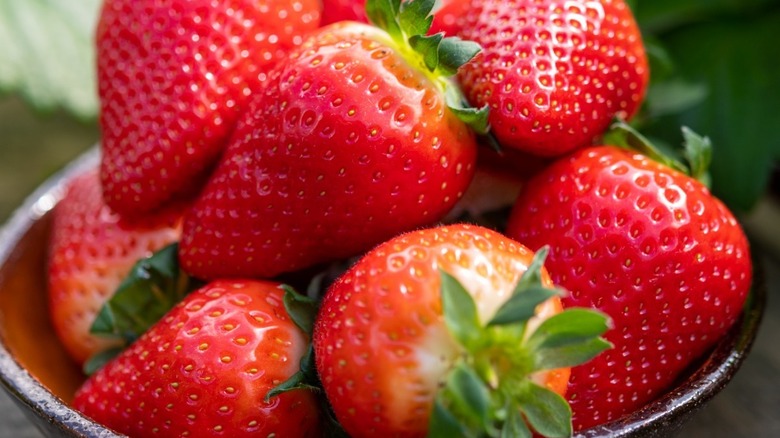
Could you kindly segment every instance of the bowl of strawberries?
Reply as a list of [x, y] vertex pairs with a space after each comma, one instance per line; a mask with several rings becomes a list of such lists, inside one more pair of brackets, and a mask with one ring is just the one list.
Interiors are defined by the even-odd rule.
[[468, 2], [369, 0], [365, 2], [264, 0], [260, 2], [105, 0], [96, 35], [102, 143], [40, 187], [3, 228], [0, 251], [0, 381], [48, 436], [661, 436], [670, 433], [726, 385], [746, 357], [758, 329], [766, 292], [753, 268], [748, 240], [734, 215], [707, 188], [710, 141], [683, 127], [684, 149], [678, 157], [663, 154], [629, 123], [641, 106], [650, 75], [642, 40], [630, 10], [622, 0], [592, 2], [475, 0]]

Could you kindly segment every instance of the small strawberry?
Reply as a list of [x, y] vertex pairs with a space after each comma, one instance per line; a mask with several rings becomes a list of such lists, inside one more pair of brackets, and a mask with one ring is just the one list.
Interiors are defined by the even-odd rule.
[[476, 149], [474, 136], [466, 122], [483, 129], [485, 112], [462, 108], [457, 89], [447, 78], [479, 50], [474, 44], [438, 35], [427, 37], [432, 1], [368, 0], [367, 10], [386, 30], [357, 23], [338, 23], [321, 29], [275, 69], [264, 93], [254, 98], [248, 112], [240, 122], [216, 172], [186, 218], [181, 245], [182, 268], [196, 277], [252, 276], [267, 277], [359, 253], [398, 233], [440, 220], [464, 193], [473, 175]]
[[483, 48], [481, 55], [462, 69], [459, 78], [469, 101], [476, 106], [488, 105], [491, 109], [490, 122], [492, 131], [503, 147], [520, 149], [543, 156], [555, 156], [589, 144], [606, 130], [614, 116], [630, 117], [637, 111], [643, 100], [649, 76], [648, 66], [640, 32], [629, 8], [623, 0], [574, 1], [564, 0], [471, 0], [469, 10], [453, 28], [464, 38], [478, 42]]
[[317, 27], [319, 22], [319, 2], [315, 0], [238, 0], [105, 0], [97, 29], [97, 75], [100, 99], [100, 123], [103, 133], [102, 181], [106, 203], [122, 214], [137, 214], [157, 208], [172, 197], [196, 191], [222, 150], [247, 99], [266, 80], [267, 72], [288, 50], [302, 41], [302, 34]]
[[327, 290], [315, 323], [314, 340], [316, 367], [336, 417], [351, 437], [393, 436], [421, 437], [435, 432], [434, 436], [498, 436], [497, 431], [503, 428], [503, 436], [530, 436], [525, 422], [545, 437], [571, 435], [570, 410], [561, 396], [568, 378], [568, 367], [596, 355], [609, 345], [597, 336], [607, 328], [603, 316], [577, 309], [561, 313], [561, 304], [546, 272], [540, 269], [544, 255], [537, 257], [522, 245], [495, 232], [477, 226], [455, 225], [408, 233], [392, 239], [369, 252]]
[[138, 259], [146, 257], [179, 238], [183, 207], [171, 207], [158, 213], [140, 218], [124, 218], [115, 213], [103, 202], [97, 168], [77, 176], [67, 184], [64, 196], [54, 209], [48, 258], [48, 286], [49, 308], [52, 323], [61, 341], [72, 358], [78, 363], [82, 363], [94, 354], [114, 344], [114, 342], [91, 335], [89, 329], [100, 308], [112, 295]]
[[237, 280], [213, 282], [190, 294], [129, 348], [89, 378], [76, 393], [73, 406], [94, 420], [121, 433], [136, 437], [149, 436], [188, 436], [211, 437], [269, 436], [290, 437], [316, 436], [319, 424], [319, 408], [313, 392], [306, 390], [289, 391], [264, 400], [269, 391], [295, 374], [309, 344], [306, 335], [289, 317], [283, 303], [283, 290], [275, 283]]
[[[594, 307], [610, 315], [616, 327], [606, 336], [616, 347], [585, 365], [573, 368], [568, 394], [574, 413], [575, 428], [583, 428], [613, 420], [640, 407], [666, 390], [690, 364], [710, 348], [729, 328], [739, 316], [751, 282], [751, 261], [747, 239], [732, 213], [698, 181], [680, 172], [637, 153], [611, 146], [587, 148], [557, 162], [530, 181], [519, 198], [511, 216], [507, 234], [526, 243], [533, 249], [550, 244], [551, 252], [547, 264], [554, 281], [571, 292], [564, 300], [564, 306]], [[702, 140], [686, 132], [690, 145]]]

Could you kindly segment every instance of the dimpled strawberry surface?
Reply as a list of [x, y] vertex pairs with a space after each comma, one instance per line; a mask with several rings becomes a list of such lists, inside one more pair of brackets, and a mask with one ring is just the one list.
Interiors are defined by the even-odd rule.
[[[54, 324], [78, 320], [81, 332], [96, 313], [90, 332], [113, 337], [113, 349], [75, 358], [92, 374], [76, 395], [74, 406], [93, 420], [133, 436], [565, 436], [630, 414], [663, 394], [734, 325], [748, 293], [753, 274], [748, 243], [735, 217], [706, 187], [710, 141], [683, 128], [685, 163], [663, 155], [626, 121], [640, 111], [650, 76], [642, 39], [631, 11], [623, 0], [472, 0], [463, 2], [423, 0], [260, 0], [105, 0], [97, 33], [102, 140], [101, 180], [89, 189], [103, 195], [104, 234], [121, 221], [151, 217], [180, 204], [181, 238], [150, 256], [123, 249], [122, 256], [141, 258], [114, 294], [92, 284], [79, 286], [68, 303], [57, 290], [64, 273], [84, 270], [90, 278], [121, 277], [94, 256], [115, 247], [105, 240], [83, 250], [75, 244], [103, 234], [59, 225], [79, 222], [85, 213], [66, 198], [56, 211], [50, 288]], [[152, 252], [158, 244], [133, 234], [132, 241]]]

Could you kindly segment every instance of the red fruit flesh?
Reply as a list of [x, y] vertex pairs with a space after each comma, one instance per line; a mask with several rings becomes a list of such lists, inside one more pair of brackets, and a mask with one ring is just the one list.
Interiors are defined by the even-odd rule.
[[315, 397], [311, 391], [297, 390], [285, 393], [264, 402], [265, 393], [296, 372], [307, 347], [307, 337], [288, 317], [283, 304], [283, 291], [274, 283], [250, 281], [216, 281], [191, 294], [129, 348], [86, 381], [76, 394], [73, 406], [96, 421], [128, 436], [183, 436], [216, 437], [268, 436], [291, 437], [316, 436], [319, 415]]
[[641, 36], [630, 9], [622, 0], [579, 1], [547, 0], [472, 0], [469, 11], [454, 28], [460, 29], [460, 36], [479, 43], [483, 49], [482, 54], [461, 69], [459, 77], [469, 101], [477, 107], [489, 104], [491, 129], [502, 145], [544, 156], [555, 156], [589, 144], [605, 131], [615, 116], [629, 118], [638, 110], [645, 94], [649, 73]]
[[370, 26], [355, 23], [325, 27], [291, 56], [290, 60], [280, 65], [262, 96], [258, 96], [237, 128], [220, 166], [185, 220], [180, 256], [184, 270], [198, 277], [243, 276], [268, 277], [334, 259], [355, 255], [401, 232], [440, 220], [463, 194], [474, 172], [476, 147], [472, 132], [446, 106], [443, 95], [431, 80], [399, 55], [386, 33]]
[[97, 31], [97, 75], [100, 99], [100, 123], [103, 133], [102, 181], [106, 202], [119, 213], [137, 215], [154, 209], [175, 196], [197, 191], [222, 150], [247, 99], [266, 79], [266, 73], [288, 50], [302, 41], [302, 34], [319, 25], [318, 0], [213, 1], [209, 0], [107, 0], [103, 6]]
[[640, 407], [666, 390], [689, 365], [722, 337], [739, 315], [751, 282], [752, 274], [748, 242], [734, 216], [697, 181], [641, 156], [612, 147], [589, 148], [559, 161], [530, 181], [518, 200], [510, 220], [508, 235], [536, 248], [549, 244], [552, 248], [546, 264], [555, 282], [571, 292], [564, 300], [564, 306], [596, 307], [612, 317], [615, 328], [605, 335], [615, 346], [587, 364], [573, 368], [568, 393], [574, 415], [575, 430], [613, 420]]
[[90, 327], [102, 305], [110, 298], [137, 260], [151, 255], [155, 251], [179, 239], [182, 207], [172, 207], [158, 213], [141, 218], [123, 218], [111, 210], [102, 200], [97, 168], [93, 169], [69, 181], [63, 200], [58, 203], [53, 212], [52, 232], [48, 257], [48, 287], [49, 307], [52, 323], [59, 338], [74, 361], [82, 363], [94, 354], [114, 344], [111, 340], [89, 334]]
[[[402, 436], [407, 437], [426, 437], [433, 400], [445, 374], [462, 351], [447, 330], [442, 316], [439, 268], [457, 278], [475, 299], [481, 321], [487, 321], [511, 294], [518, 279], [527, 269], [534, 254], [527, 248], [495, 232], [476, 226], [454, 225], [407, 233], [382, 244], [370, 252], [330, 287], [323, 300], [315, 327], [314, 342], [317, 369], [327, 396], [340, 423], [352, 437]], [[541, 383], [558, 392], [563, 392], [568, 376], [568, 368], [538, 376]], [[562, 311], [557, 297], [541, 305], [537, 315], [543, 318]], [[543, 271], [544, 283], [550, 284], [547, 274]]]

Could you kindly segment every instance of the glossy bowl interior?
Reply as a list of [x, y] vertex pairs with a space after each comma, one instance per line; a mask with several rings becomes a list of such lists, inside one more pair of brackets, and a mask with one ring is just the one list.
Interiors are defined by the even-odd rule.
[[[68, 407], [67, 403], [83, 378], [78, 368], [72, 363], [59, 343], [49, 322], [46, 298], [45, 256], [50, 224], [50, 210], [60, 198], [64, 181], [87, 167], [96, 164], [97, 152], [93, 150], [50, 179], [29, 197], [0, 232], [0, 381], [27, 415], [46, 436], [109, 437], [118, 435], [84, 417]], [[678, 428], [695, 412], [723, 388], [737, 371], [752, 345], [765, 307], [766, 289], [761, 272], [756, 272], [756, 280], [750, 298], [741, 319], [717, 345], [673, 390], [644, 408], [617, 421], [581, 432], [578, 436], [646, 437], [667, 436]]]

